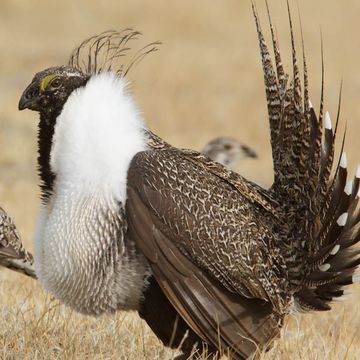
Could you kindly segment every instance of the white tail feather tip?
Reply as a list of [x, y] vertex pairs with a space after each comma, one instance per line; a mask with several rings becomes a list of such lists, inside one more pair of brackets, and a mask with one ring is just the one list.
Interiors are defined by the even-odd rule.
[[344, 302], [348, 300], [346, 297], [335, 297], [331, 299], [333, 300], [332, 301], [340, 302]]
[[359, 180], [360, 176], [360, 165], [358, 165], [356, 171], [356, 178], [358, 178]]
[[341, 215], [339, 217], [337, 221], [337, 224], [340, 226], [345, 226], [346, 222], [347, 222], [348, 214], [346, 211], [345, 213], [344, 213]]
[[349, 180], [346, 185], [344, 189], [344, 191], [347, 195], [351, 195], [353, 186], [353, 181], [351, 180]]
[[347, 168], [347, 159], [346, 152], [343, 152], [341, 156], [340, 163], [340, 167], [345, 168]]
[[336, 244], [332, 250], [331, 249], [330, 255], [334, 255], [337, 254], [338, 250], [339, 252], [340, 246], [338, 243], [337, 246]]
[[332, 128], [331, 118], [330, 117], [329, 112], [326, 112], [325, 117], [325, 128], [331, 130]]
[[319, 266], [319, 270], [325, 272], [331, 268], [329, 267], [331, 267], [329, 263], [325, 263], [325, 264]]

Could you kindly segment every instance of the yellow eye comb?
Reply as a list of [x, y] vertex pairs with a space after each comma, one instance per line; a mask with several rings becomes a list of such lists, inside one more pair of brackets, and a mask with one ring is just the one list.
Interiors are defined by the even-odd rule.
[[48, 75], [44, 78], [43, 79], [40, 84], [40, 90], [43, 91], [45, 90], [51, 81], [52, 80], [58, 75], [55, 73], [52, 74]]

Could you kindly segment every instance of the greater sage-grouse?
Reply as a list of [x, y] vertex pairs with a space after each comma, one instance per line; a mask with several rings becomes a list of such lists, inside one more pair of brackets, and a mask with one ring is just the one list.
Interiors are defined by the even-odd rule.
[[0, 265], [7, 267], [13, 270], [18, 271], [30, 276], [34, 277], [35, 275], [33, 264], [33, 258], [32, 254], [27, 251], [23, 245], [15, 225], [4, 209], [0, 207]]
[[250, 147], [246, 145], [239, 142], [238, 140], [231, 137], [217, 137], [204, 146], [201, 152], [212, 160], [234, 169], [238, 163], [242, 160], [246, 158], [257, 158], [256, 152]]
[[[274, 170], [274, 184], [266, 190], [195, 151], [178, 149], [166, 143], [147, 128], [126, 86], [125, 75], [138, 59], [154, 48], [153, 44], [138, 53], [130, 64], [115, 71], [106, 61], [120, 54], [133, 33], [109, 33], [89, 41], [94, 55], [84, 64], [80, 61], [81, 45], [66, 66], [54, 67], [38, 73], [22, 95], [18, 108], [39, 111], [39, 168], [42, 181], [42, 205], [34, 242], [36, 275], [45, 288], [62, 302], [81, 312], [94, 315], [124, 309], [138, 309], [164, 343], [170, 342], [173, 326], [177, 324], [175, 337], [188, 330], [187, 345], [182, 348], [185, 354], [198, 341], [208, 344], [210, 353], [229, 348], [234, 360], [250, 357], [259, 349], [266, 349], [279, 333], [285, 317], [291, 311], [330, 310], [332, 299], [339, 299], [344, 293], [344, 287], [358, 280], [354, 272], [360, 261], [355, 245], [359, 239], [359, 219], [358, 198], [360, 171], [347, 183], [347, 165], [344, 151], [332, 175], [335, 136], [329, 115], [323, 113], [323, 90], [318, 116], [309, 101], [307, 70], [304, 56], [304, 91], [302, 92], [290, 20], [293, 57], [293, 76], [290, 82], [284, 71], [273, 29], [270, 23], [276, 65], [275, 71], [254, 9], [263, 66], [270, 125]], [[111, 36], [120, 43], [114, 54], [105, 58], [105, 64], [97, 61], [99, 49], [113, 50]]]

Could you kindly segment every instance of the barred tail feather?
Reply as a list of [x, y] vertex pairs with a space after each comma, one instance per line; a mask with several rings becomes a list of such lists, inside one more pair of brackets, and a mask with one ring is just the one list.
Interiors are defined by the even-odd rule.
[[[261, 29], [259, 19], [254, 4], [252, 4], [253, 12], [258, 35], [261, 56], [263, 69], [268, 111], [270, 126], [272, 151], [274, 166], [274, 175], [277, 182], [279, 174], [277, 170], [281, 165], [282, 162], [281, 157], [280, 144], [278, 144], [281, 124], [281, 120], [280, 116], [281, 110], [281, 100], [279, 94], [279, 88], [277, 78], [272, 65], [271, 57], [269, 52]], [[278, 67], [281, 73], [282, 66], [278, 62]], [[280, 61], [279, 57], [277, 61]]]
[[288, 9], [292, 55], [292, 80], [288, 85], [281, 61], [280, 53], [268, 7], [266, 2], [268, 12], [276, 69], [275, 73], [254, 5], [253, 9], [260, 46], [268, 108], [275, 177], [273, 186], [270, 190], [286, 214], [286, 221], [289, 227], [288, 242], [282, 245], [288, 269], [289, 282], [293, 292], [296, 308], [301, 311], [316, 310], [330, 310], [332, 301], [341, 299], [348, 291], [345, 287], [360, 279], [354, 272], [360, 263], [360, 251], [354, 247], [360, 240], [360, 211], [358, 205], [359, 199], [360, 167], [353, 181], [348, 181], [347, 161], [344, 149], [345, 133], [338, 162], [334, 167], [335, 142], [340, 112], [341, 90], [335, 127], [331, 121], [330, 114], [324, 111], [324, 56], [323, 45], [321, 40], [321, 60], [322, 70], [320, 104], [318, 116], [309, 99], [308, 78], [303, 36], [302, 37], [303, 63], [303, 93], [301, 87], [300, 73], [297, 61], [293, 28], [289, 4]]
[[[358, 281], [355, 271], [360, 263], [360, 251], [354, 247], [360, 240], [359, 207], [359, 174], [351, 181], [347, 183], [347, 171], [343, 152], [336, 174], [335, 186], [331, 187], [333, 191], [330, 204], [327, 208], [327, 212], [323, 216], [321, 210], [314, 218], [314, 223], [321, 223], [320, 227], [311, 240], [315, 242], [315, 246], [312, 246], [312, 256], [303, 265], [305, 271], [300, 290], [295, 293], [294, 297], [298, 305], [304, 310], [329, 310], [331, 301], [338, 299], [346, 293], [344, 287]], [[319, 277], [319, 270], [324, 275]]]

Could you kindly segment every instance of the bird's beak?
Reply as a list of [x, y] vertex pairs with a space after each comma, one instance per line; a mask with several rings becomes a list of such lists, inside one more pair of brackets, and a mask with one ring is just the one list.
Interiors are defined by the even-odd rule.
[[39, 92], [38, 88], [35, 84], [31, 83], [25, 90], [22, 95], [19, 102], [18, 107], [19, 110], [30, 109], [30, 110], [39, 111]]
[[256, 152], [251, 148], [245, 145], [244, 146], [243, 144], [242, 149], [246, 155], [247, 156], [251, 158], [257, 158], [258, 156]]

